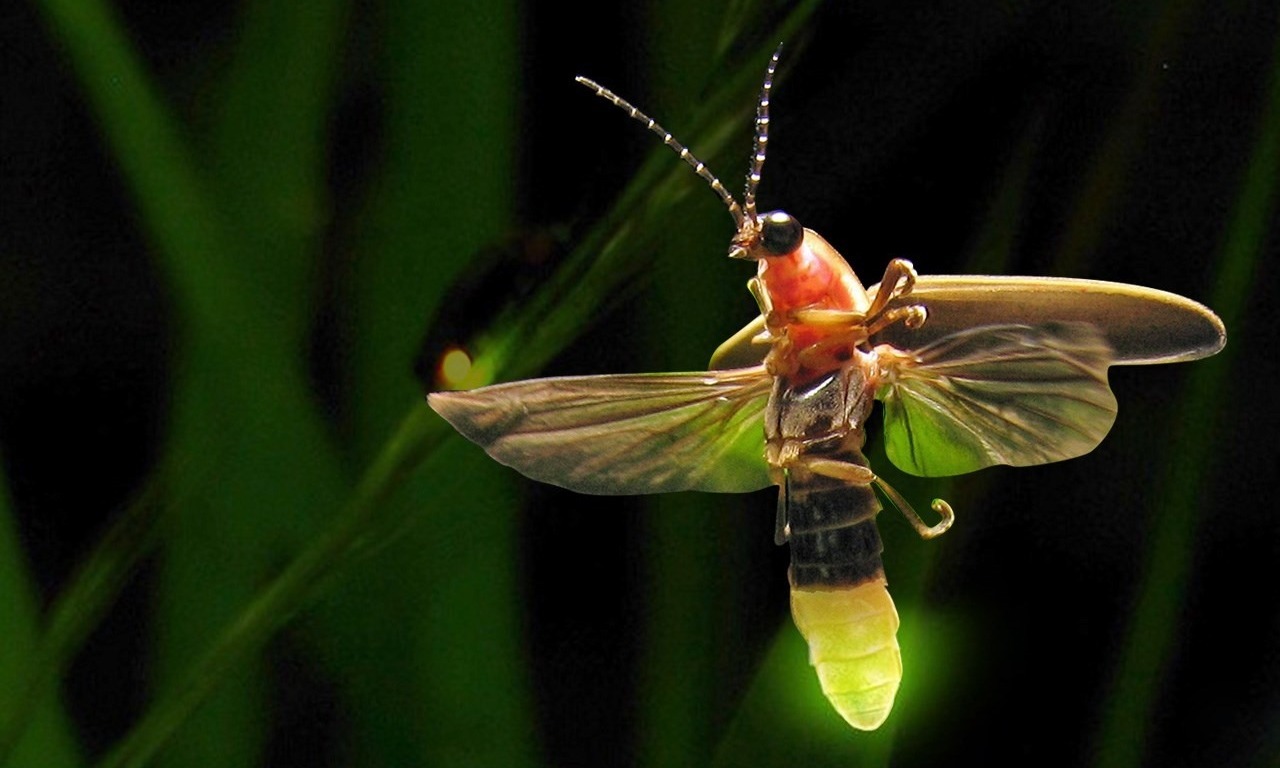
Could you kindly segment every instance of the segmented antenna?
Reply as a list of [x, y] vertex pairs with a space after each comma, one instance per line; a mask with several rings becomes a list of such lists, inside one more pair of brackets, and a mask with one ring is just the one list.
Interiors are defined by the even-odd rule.
[[742, 208], [712, 171], [669, 132], [647, 115], [619, 96], [589, 78], [579, 76], [574, 79], [579, 83], [594, 90], [597, 95], [608, 100], [626, 112], [631, 117], [646, 125], [649, 130], [659, 136], [665, 144], [676, 152], [678, 156], [693, 168], [698, 175], [708, 182], [711, 187], [721, 198], [727, 206], [736, 226], [742, 228], [744, 221]]
[[779, 60], [782, 47], [781, 42], [773, 54], [767, 67], [758, 102], [757, 111], [754, 149], [745, 183], [743, 203], [746, 220], [754, 222], [757, 216], [756, 205], [756, 192], [761, 180], [761, 173], [765, 161], [768, 140], [770, 95], [774, 76]]
[[756, 208], [756, 194], [766, 156], [769, 128], [769, 98], [782, 47], [780, 43], [769, 61], [757, 106], [755, 138], [749, 168], [744, 187], [744, 205], [739, 204], [710, 169], [653, 119], [608, 89], [588, 78], [580, 76], [575, 78], [577, 82], [594, 90], [597, 95], [606, 99], [646, 126], [649, 130], [657, 135], [704, 179], [726, 204], [738, 230], [731, 255], [746, 252], [746, 245], [756, 242], [760, 229]]

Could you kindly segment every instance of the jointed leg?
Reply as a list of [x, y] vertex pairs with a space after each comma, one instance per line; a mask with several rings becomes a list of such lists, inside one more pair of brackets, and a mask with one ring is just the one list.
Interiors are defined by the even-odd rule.
[[814, 474], [846, 481], [853, 484], [866, 485], [876, 480], [876, 476], [868, 467], [848, 462], [816, 457], [806, 457], [802, 456], [796, 461]]
[[927, 311], [923, 305], [914, 304], [908, 306], [898, 307], [881, 312], [866, 328], [866, 335], [869, 337], [895, 323], [901, 322], [909, 329], [919, 328], [927, 318]]
[[876, 295], [866, 313], [868, 318], [873, 320], [884, 311], [890, 301], [896, 298], [905, 297], [910, 294], [914, 286], [917, 276], [913, 266], [910, 261], [903, 259], [893, 259], [888, 264]]
[[933, 526], [927, 526], [907, 501], [893, 488], [877, 476], [874, 480], [876, 486], [896, 505], [907, 520], [922, 538], [931, 539], [944, 533], [950, 528], [954, 521], [954, 512], [951, 506], [943, 499], [934, 499], [930, 507], [943, 518]]

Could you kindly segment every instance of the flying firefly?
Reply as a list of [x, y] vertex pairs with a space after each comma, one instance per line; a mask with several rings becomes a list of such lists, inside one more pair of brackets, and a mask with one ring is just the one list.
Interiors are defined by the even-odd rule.
[[643, 123], [695, 170], [723, 200], [736, 226], [727, 255], [757, 265], [748, 287], [760, 314], [713, 353], [708, 371], [544, 378], [428, 395], [431, 407], [496, 460], [534, 479], [588, 494], [643, 494], [680, 491], [743, 492], [778, 486], [775, 540], [791, 545], [791, 609], [826, 697], [850, 725], [866, 731], [878, 728], [890, 713], [902, 675], [897, 612], [887, 590], [878, 531], [879, 491], [925, 539], [949, 529], [955, 514], [944, 500], [931, 502], [939, 521], [928, 525], [905, 498], [874, 472], [861, 450], [874, 402], [882, 402], [886, 454], [903, 471], [926, 477], [957, 475], [994, 465], [1031, 466], [1077, 457], [1096, 447], [1113, 425], [1118, 406], [1106, 380], [1111, 365], [1181, 362], [1212, 355], [1225, 345], [1225, 329], [1216, 314], [1190, 299], [1150, 288], [1090, 280], [1038, 277], [918, 275], [908, 260], [890, 260], [879, 283], [866, 288], [836, 249], [785, 211], [757, 213], [756, 198], [768, 142], [770, 95], [780, 50], [769, 61], [757, 108], [755, 138], [741, 204], [703, 163], [655, 121], [609, 90], [584, 77], [577, 80]]

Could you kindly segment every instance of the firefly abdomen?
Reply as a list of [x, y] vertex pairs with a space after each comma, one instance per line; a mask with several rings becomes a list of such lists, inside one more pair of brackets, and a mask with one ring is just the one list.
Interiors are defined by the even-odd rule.
[[862, 730], [875, 730], [888, 718], [902, 675], [902, 664], [896, 633], [899, 621], [884, 578], [880, 577], [856, 586], [830, 589], [791, 587], [791, 605], [794, 622], [808, 643], [811, 664], [816, 670], [824, 695], [849, 725]]
[[767, 452], [783, 474], [781, 538], [791, 546], [790, 572], [792, 611], [796, 625], [810, 646], [810, 662], [816, 669], [823, 692], [844, 719], [858, 729], [874, 730], [888, 718], [901, 677], [901, 662], [896, 636], [898, 617], [887, 592], [881, 557], [882, 545], [874, 519], [882, 507], [870, 485], [873, 476], [861, 451], [864, 434], [862, 425], [871, 406], [871, 383], [863, 366], [853, 363], [820, 379], [797, 386], [780, 378], [775, 384], [766, 415]]
[[[794, 620], [809, 646], [811, 664], [815, 667], [824, 695], [847, 722], [864, 731], [878, 728], [890, 713], [901, 677], [902, 666], [896, 635], [898, 616], [887, 590], [881, 557], [882, 545], [874, 519], [881, 507], [869, 485], [854, 484], [836, 485], [829, 479], [799, 471], [791, 473], [787, 495], [787, 521], [791, 554], [791, 603]], [[861, 451], [848, 444], [836, 456], [850, 464], [866, 465]]]

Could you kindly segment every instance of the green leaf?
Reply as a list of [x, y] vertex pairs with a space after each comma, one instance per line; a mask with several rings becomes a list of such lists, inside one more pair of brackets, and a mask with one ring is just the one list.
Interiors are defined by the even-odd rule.
[[11, 768], [74, 768], [82, 763], [72, 724], [63, 710], [58, 695], [39, 684], [33, 685], [33, 669], [40, 669], [42, 659], [37, 642], [40, 630], [40, 619], [34, 585], [26, 569], [15, 522], [8, 504], [7, 482], [0, 472], [0, 625], [4, 631], [4, 641], [0, 643], [0, 762]]

